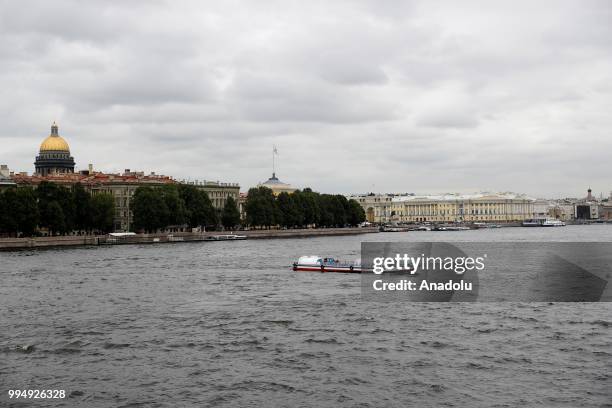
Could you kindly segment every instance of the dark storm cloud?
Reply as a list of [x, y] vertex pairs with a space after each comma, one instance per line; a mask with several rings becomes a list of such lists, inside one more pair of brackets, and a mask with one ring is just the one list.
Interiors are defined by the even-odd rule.
[[239, 181], [245, 189], [269, 176], [272, 143], [279, 147], [278, 172], [284, 181], [325, 191], [464, 191], [473, 189], [512, 190], [538, 195], [578, 195], [588, 186], [607, 195], [612, 186], [604, 153], [612, 148], [610, 107], [612, 103], [612, 7], [607, 1], [493, 2], [392, 1], [302, 2], [269, 1], [253, 3], [236, 1], [208, 4], [192, 1], [84, 1], [3, 1], [0, 6], [0, 117], [4, 150], [0, 159], [13, 169], [31, 171], [33, 158], [53, 119], [60, 123], [60, 132], [68, 139], [79, 168], [92, 162], [96, 168], [113, 172], [129, 168], [171, 174], [179, 178]]

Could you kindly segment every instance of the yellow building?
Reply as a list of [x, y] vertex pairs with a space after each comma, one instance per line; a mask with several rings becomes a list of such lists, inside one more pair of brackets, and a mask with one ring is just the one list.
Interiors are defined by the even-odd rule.
[[454, 194], [421, 196], [413, 195], [402, 195], [398, 196], [386, 195], [355, 196], [351, 197], [360, 203], [364, 209], [368, 221], [381, 223], [393, 221], [401, 222], [515, 222], [533, 218], [534, 210], [534, 200], [523, 195], [508, 193], [477, 193], [479, 194], [465, 195]]
[[286, 192], [290, 194], [296, 191], [297, 189], [293, 187], [289, 184], [281, 182], [276, 176], [273, 171], [272, 177], [267, 180], [266, 182], [258, 184], [258, 187], [265, 187], [270, 188], [273, 192], [276, 197], [282, 192]]
[[385, 194], [367, 194], [369, 195], [351, 196], [347, 198], [353, 199], [361, 205], [365, 212], [367, 221], [372, 223], [379, 222], [386, 222], [390, 220], [393, 209], [393, 195]]

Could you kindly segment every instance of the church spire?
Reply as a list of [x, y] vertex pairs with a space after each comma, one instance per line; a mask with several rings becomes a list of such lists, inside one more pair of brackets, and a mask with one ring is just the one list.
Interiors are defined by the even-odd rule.
[[51, 127], [51, 135], [54, 136], [59, 136], [58, 129], [58, 127], [55, 121], [54, 121]]

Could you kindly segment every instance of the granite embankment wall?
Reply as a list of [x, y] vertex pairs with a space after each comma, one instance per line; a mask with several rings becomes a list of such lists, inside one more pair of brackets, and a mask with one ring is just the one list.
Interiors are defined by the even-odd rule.
[[[0, 238], [0, 250], [11, 250], [35, 248], [68, 247], [81, 246], [93, 246], [107, 243], [107, 236], [58, 236], [56, 237], [14, 238]], [[327, 228], [323, 229], [299, 229], [277, 230], [259, 230], [237, 231], [236, 235], [245, 235], [250, 239], [303, 238], [321, 236], [331, 236], [352, 235], [378, 232], [378, 228]], [[212, 236], [228, 234], [227, 232], [208, 232], [204, 233], [139, 234], [121, 239], [115, 243], [119, 244], [169, 243], [203, 241]]]
[[366, 228], [333, 228], [311, 229], [298, 229], [276, 230], [258, 230], [240, 231], [236, 234], [247, 235], [249, 239], [259, 239], [282, 238], [295, 238], [319, 236], [331, 236], [352, 235], [368, 233], [374, 233], [379, 232], [378, 227], [370, 227]]
[[67, 246], [77, 246], [98, 245], [98, 237], [94, 236], [58, 236], [56, 237], [46, 237], [24, 238], [0, 238], [0, 250], [22, 249], [31, 248], [62, 247]]

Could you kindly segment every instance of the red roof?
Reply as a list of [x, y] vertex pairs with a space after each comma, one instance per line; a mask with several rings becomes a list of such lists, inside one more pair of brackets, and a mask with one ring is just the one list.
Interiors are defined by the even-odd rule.
[[125, 183], [136, 184], [176, 184], [177, 181], [168, 176], [158, 175], [138, 175], [132, 174], [124, 175], [96, 172], [92, 174], [69, 173], [51, 174], [46, 176], [36, 175], [31, 175], [15, 174], [10, 176], [15, 183], [22, 185], [37, 185], [44, 181], [60, 184], [66, 184], [71, 185], [79, 183], [86, 185], [113, 184], [121, 184]]

